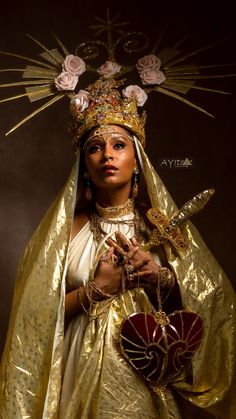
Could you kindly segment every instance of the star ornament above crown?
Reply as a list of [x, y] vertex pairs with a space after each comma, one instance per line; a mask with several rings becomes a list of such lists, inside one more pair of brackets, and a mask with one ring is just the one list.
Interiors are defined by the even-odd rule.
[[[162, 93], [212, 117], [208, 111], [186, 98], [186, 94], [192, 89], [223, 94], [228, 94], [229, 92], [213, 89], [198, 85], [198, 81], [206, 79], [232, 77], [236, 74], [202, 74], [202, 69], [209, 68], [213, 69], [225, 66], [220, 64], [205, 66], [194, 64], [187, 64], [189, 59], [218, 43], [214, 43], [185, 54], [181, 52], [180, 48], [184, 40], [178, 42], [171, 48], [160, 48], [161, 36], [150, 51], [148, 36], [140, 32], [127, 32], [123, 28], [127, 26], [127, 22], [119, 22], [117, 14], [112, 20], [108, 9], [105, 21], [97, 17], [98, 24], [90, 27], [96, 30], [95, 37], [107, 32], [107, 43], [100, 40], [85, 41], [77, 46], [74, 55], [69, 51], [57, 36], [53, 34], [58, 46], [57, 48], [49, 49], [32, 36], [28, 35], [42, 50], [37, 59], [27, 57], [15, 53], [0, 51], [1, 55], [8, 55], [27, 62], [27, 66], [23, 68], [5, 69], [0, 69], [0, 72], [14, 72], [22, 73], [22, 80], [12, 83], [0, 84], [0, 88], [23, 86], [24, 93], [1, 99], [0, 103], [19, 99], [26, 96], [32, 103], [43, 99], [48, 100], [5, 133], [8, 135], [40, 112], [48, 108], [66, 95], [69, 99], [72, 118], [69, 128], [72, 134], [74, 149], [78, 147], [81, 137], [89, 130], [97, 125], [117, 124], [127, 128], [136, 135], [143, 145], [145, 145], [145, 135], [144, 131], [146, 115], [144, 111], [140, 115], [139, 111], [148, 99], [150, 92]], [[121, 46], [126, 53], [140, 56], [132, 65], [120, 64], [116, 58], [116, 52]], [[85, 72], [92, 72], [96, 79], [94, 83], [82, 88], [81, 77]], [[101, 48], [107, 52], [107, 60], [95, 66], [89, 63], [98, 59]], [[140, 84], [127, 84], [125, 76], [134, 73]]]

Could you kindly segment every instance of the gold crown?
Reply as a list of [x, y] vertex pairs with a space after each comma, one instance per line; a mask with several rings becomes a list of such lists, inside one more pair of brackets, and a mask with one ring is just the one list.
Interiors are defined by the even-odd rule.
[[137, 108], [137, 101], [131, 98], [123, 98], [118, 89], [119, 86], [124, 83], [124, 80], [118, 80], [102, 77], [94, 83], [87, 87], [86, 91], [89, 93], [89, 103], [87, 108], [82, 112], [78, 110], [75, 100], [72, 99], [70, 109], [72, 117], [72, 121], [69, 128], [73, 138], [73, 146], [76, 150], [83, 136], [83, 135], [95, 127], [114, 124], [124, 127], [137, 136], [142, 145], [145, 146], [145, 129], [146, 114], [144, 111], [140, 117]]

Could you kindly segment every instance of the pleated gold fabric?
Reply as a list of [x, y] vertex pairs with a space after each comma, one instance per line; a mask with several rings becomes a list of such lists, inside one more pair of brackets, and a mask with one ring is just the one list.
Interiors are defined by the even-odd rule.
[[12, 310], [6, 344], [1, 365], [0, 410], [0, 419], [13, 418], [31, 419], [43, 418], [56, 418], [60, 394], [61, 378], [61, 362], [64, 331], [64, 305], [65, 283], [65, 268], [73, 214], [74, 190], [74, 184], [78, 168], [74, 167], [66, 186], [51, 207], [33, 236], [21, 261], [13, 299]]
[[[133, 371], [119, 351], [118, 338], [118, 327], [124, 315], [137, 310], [151, 311], [152, 308], [143, 290], [127, 291], [119, 296], [109, 305], [97, 304], [92, 314], [96, 317], [91, 319], [86, 328], [74, 379], [74, 396], [68, 408], [67, 416], [59, 419], [134, 418], [154, 418], [167, 419], [173, 418], [194, 419], [215, 417], [225, 419], [232, 419], [236, 417], [235, 387], [233, 383], [233, 376], [235, 357], [235, 295], [229, 281], [192, 224], [188, 221], [182, 230], [184, 236], [188, 244], [188, 249], [179, 254], [167, 243], [165, 249], [168, 261], [176, 275], [181, 293], [183, 308], [199, 313], [204, 321], [204, 338], [201, 346], [192, 359], [190, 376], [183, 374], [164, 392], [157, 394], [150, 390], [146, 382]], [[1, 366], [1, 374], [0, 415], [1, 419], [9, 418], [54, 419], [58, 418], [61, 386], [61, 371], [64, 329], [64, 301], [68, 246], [73, 215], [76, 190], [77, 169], [73, 168], [71, 176], [61, 194], [54, 203], [34, 235], [28, 246], [20, 268], [13, 302], [13, 306], [7, 341]], [[167, 216], [173, 215], [176, 207], [164, 185], [152, 166], [141, 146], [139, 152], [148, 191], [152, 206], [157, 207]]]

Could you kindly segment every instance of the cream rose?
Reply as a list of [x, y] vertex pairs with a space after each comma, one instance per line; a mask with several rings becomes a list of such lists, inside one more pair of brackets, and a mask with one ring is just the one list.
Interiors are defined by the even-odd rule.
[[122, 93], [125, 98], [128, 98], [136, 100], [138, 106], [143, 106], [146, 101], [148, 97], [145, 91], [137, 85], [129, 85], [124, 90], [123, 88]]
[[140, 76], [141, 80], [144, 85], [158, 84], [159, 85], [164, 82], [166, 78], [163, 72], [159, 70], [154, 69], [150, 69], [142, 72], [140, 72]]
[[78, 112], [82, 112], [89, 107], [89, 100], [90, 96], [89, 92], [88, 92], [84, 90], [80, 90], [74, 97], [71, 101], [71, 105], [75, 105], [76, 109]]
[[55, 79], [55, 85], [57, 89], [57, 90], [61, 91], [68, 90], [74, 90], [78, 82], [78, 76], [66, 71], [62, 71]]
[[106, 61], [105, 63], [101, 65], [99, 69], [97, 71], [100, 75], [107, 76], [111, 76], [117, 73], [121, 70], [121, 65], [118, 64], [118, 63], [111, 61]]
[[148, 55], [147, 55], [139, 59], [136, 66], [139, 73], [149, 69], [154, 69], [159, 70], [161, 65], [161, 61], [156, 55], [152, 54]]
[[66, 56], [62, 65], [62, 70], [68, 72], [69, 72], [77, 76], [81, 75], [86, 69], [86, 65], [84, 61], [79, 57], [72, 54], [70, 54]]

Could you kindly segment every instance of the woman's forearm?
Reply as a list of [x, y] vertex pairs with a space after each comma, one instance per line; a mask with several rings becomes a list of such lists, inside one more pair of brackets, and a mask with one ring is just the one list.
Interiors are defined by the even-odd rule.
[[90, 304], [83, 286], [80, 286], [80, 287], [74, 290], [67, 293], [65, 297], [65, 315], [67, 318], [72, 316], [76, 314], [81, 314], [86, 311], [89, 307]]

